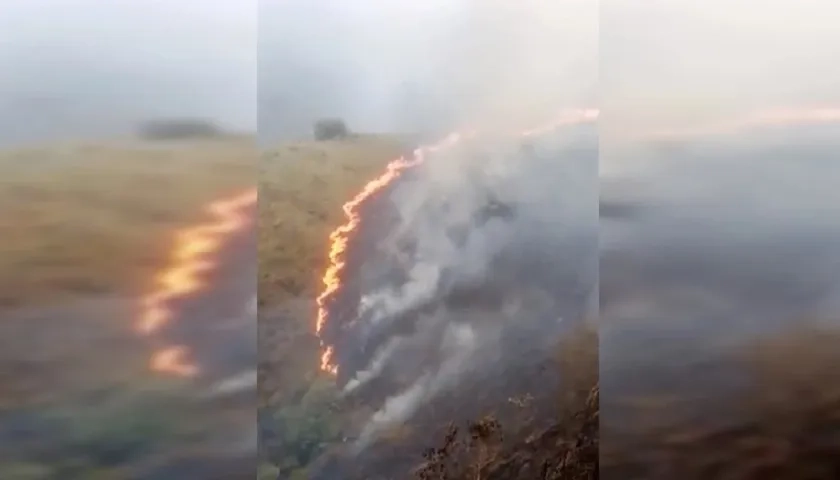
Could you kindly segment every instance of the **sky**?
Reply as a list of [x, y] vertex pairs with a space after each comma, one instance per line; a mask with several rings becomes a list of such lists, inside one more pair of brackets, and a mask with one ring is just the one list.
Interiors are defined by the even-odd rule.
[[131, 133], [138, 123], [150, 118], [173, 117], [196, 117], [212, 120], [229, 129], [252, 131], [256, 130], [257, 0], [4, 0], [0, 9], [0, 128], [0, 145], [56, 140], [71, 137], [104, 137]]
[[602, 140], [629, 128], [649, 128], [706, 122], [727, 115], [741, 115], [745, 112], [776, 107], [832, 104], [840, 106], [840, 64], [834, 60], [840, 55], [840, 29], [836, 28], [840, 12], [840, 4], [832, 0], [633, 0], [600, 0], [600, 98], [602, 106], [601, 130]]
[[514, 109], [538, 116], [564, 106], [599, 106], [603, 112], [599, 129], [603, 138], [628, 130], [696, 123], [770, 105], [840, 104], [840, 65], [835, 60], [840, 52], [840, 4], [833, 0], [713, 0], [429, 0], [422, 2], [379, 0], [5, 0], [0, 11], [0, 141], [4, 143], [78, 135], [94, 136], [120, 133], [149, 116], [206, 116], [233, 128], [255, 130], [258, 115], [261, 133], [270, 141], [309, 134], [314, 120], [327, 116], [344, 117], [351, 128], [362, 131], [442, 130], [509, 116]]
[[589, 0], [552, 1], [548, 0], [497, 1], [475, 0], [439, 0], [424, 2], [297, 0], [264, 0], [260, 6], [259, 70], [260, 98], [260, 134], [270, 141], [296, 135], [307, 135], [313, 120], [325, 116], [345, 118], [350, 128], [362, 131], [444, 130], [514, 116], [547, 117], [560, 107], [591, 105], [596, 100], [598, 23], [597, 2]]

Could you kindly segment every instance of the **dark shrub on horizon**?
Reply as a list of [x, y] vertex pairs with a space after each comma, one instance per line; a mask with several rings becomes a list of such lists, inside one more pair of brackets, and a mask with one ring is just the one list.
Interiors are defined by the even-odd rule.
[[139, 129], [139, 134], [141, 138], [148, 140], [179, 140], [197, 138], [210, 138], [222, 136], [224, 132], [216, 125], [210, 121], [198, 119], [168, 119], [164, 120], [158, 120], [148, 121], [142, 124]]
[[347, 137], [349, 133], [346, 125], [343, 120], [334, 118], [327, 118], [316, 121], [314, 125], [313, 132], [315, 140], [320, 141], [339, 139]]

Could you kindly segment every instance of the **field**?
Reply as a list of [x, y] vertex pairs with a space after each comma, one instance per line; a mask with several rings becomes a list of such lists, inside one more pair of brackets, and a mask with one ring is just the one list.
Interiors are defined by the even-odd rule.
[[[301, 417], [305, 414], [300, 397], [319, 390], [323, 383], [329, 391], [329, 379], [319, 379], [317, 366], [318, 344], [312, 330], [312, 304], [320, 286], [320, 277], [325, 267], [329, 233], [344, 220], [341, 206], [390, 161], [401, 154], [400, 143], [390, 138], [372, 137], [359, 137], [342, 141], [289, 143], [262, 152], [259, 170], [259, 217], [258, 248], [259, 270], [258, 288], [260, 315], [258, 339], [260, 355], [259, 403], [261, 407], [261, 419], [271, 427], [283, 416]], [[291, 461], [283, 457], [264, 462], [261, 470], [267, 479], [276, 479], [278, 470], [272, 465]], [[291, 469], [306, 462], [295, 459]]]
[[[723, 358], [690, 367], [644, 364], [646, 382], [650, 382], [644, 394], [620, 397], [613, 391], [601, 407], [612, 423], [602, 430], [601, 469], [610, 478], [624, 478], [636, 471], [651, 479], [685, 478], [690, 479], [718, 478], [795, 480], [836, 478], [840, 470], [837, 453], [840, 449], [840, 392], [836, 367], [840, 356], [836, 347], [840, 338], [836, 330], [816, 330], [801, 328], [758, 340]], [[733, 372], [745, 373], [748, 380], [733, 392], [725, 379], [731, 379]]]
[[187, 475], [219, 454], [214, 442], [242, 416], [237, 409], [195, 399], [191, 384], [154, 375], [147, 371], [149, 347], [130, 330], [134, 312], [131, 302], [148, 289], [154, 273], [166, 262], [173, 230], [205, 218], [201, 207], [211, 200], [255, 184], [255, 142], [245, 137], [173, 143], [99, 143], [44, 145], [0, 152], [0, 231], [0, 308], [2, 312], [0, 351], [0, 460], [0, 477], [12, 479], [170, 478], [174, 467]]
[[386, 137], [357, 137], [343, 141], [298, 143], [285, 145], [264, 152], [260, 163], [259, 180], [260, 201], [258, 255], [260, 264], [259, 293], [261, 305], [272, 308], [293, 297], [316, 293], [320, 285], [320, 276], [325, 266], [329, 232], [345, 220], [340, 206], [358, 192], [365, 183], [381, 172], [386, 164], [403, 153], [400, 142]]
[[186, 144], [158, 145], [116, 145], [100, 144], [35, 147], [0, 153], [0, 231], [4, 231], [0, 251], [0, 306], [14, 306], [50, 303], [79, 295], [136, 292], [164, 260], [171, 230], [200, 217], [202, 205], [219, 196], [255, 183], [254, 163], [246, 160], [255, 157], [253, 144], [246, 139]]
[[[754, 337], [723, 353], [712, 354], [701, 337], [671, 338], [635, 350], [639, 357], [629, 356], [621, 384], [634, 387], [601, 395], [594, 378], [597, 361], [597, 337], [590, 335], [561, 345], [559, 371], [575, 379], [570, 398], [561, 398], [554, 406], [553, 425], [531, 427], [532, 414], [527, 408], [509, 415], [481, 419], [466, 428], [447, 430], [448, 414], [466, 406], [457, 394], [432, 406], [427, 416], [394, 429], [354, 466], [364, 473], [385, 475], [395, 461], [417, 465], [416, 475], [430, 480], [477, 478], [476, 466], [484, 479], [543, 478], [592, 478], [590, 467], [600, 447], [601, 467], [610, 478], [639, 478], [826, 479], [840, 476], [837, 453], [840, 449], [840, 397], [836, 330], [801, 327], [805, 322], [772, 336]], [[365, 405], [337, 405], [330, 379], [320, 376], [317, 367], [317, 341], [312, 334], [312, 302], [325, 261], [327, 234], [342, 221], [340, 205], [400, 150], [386, 140], [369, 138], [343, 142], [310, 143], [284, 146], [265, 153], [261, 164], [260, 263], [261, 424], [268, 433], [261, 470], [265, 478], [308, 478], [308, 471], [352, 473], [341, 463], [343, 426], [370, 413]], [[666, 284], [634, 281], [619, 263], [613, 273], [621, 279], [601, 295], [628, 297], [667, 306], [672, 293]], [[469, 412], [483, 399], [493, 399], [492, 388], [483, 379], [470, 384]], [[633, 218], [637, 208], [616, 203], [612, 215]], [[425, 460], [417, 455], [417, 443], [437, 446]], [[605, 432], [602, 439], [596, 434], [600, 416], [610, 416]], [[706, 356], [691, 364], [689, 352], [706, 351]], [[676, 315], [673, 327], [694, 317]], [[526, 470], [540, 464], [542, 473]], [[660, 325], [648, 334], [666, 329]]]
[[[352, 197], [368, 181], [382, 172], [386, 163], [401, 154], [405, 147], [392, 138], [365, 136], [336, 141], [287, 144], [263, 152], [260, 167], [259, 293], [260, 309], [260, 423], [266, 436], [260, 478], [307, 478], [315, 472], [324, 471], [341, 452], [342, 428], [371, 413], [366, 405], [336, 406], [336, 394], [331, 379], [318, 372], [318, 343], [313, 334], [313, 304], [326, 263], [329, 232], [344, 221], [341, 205]], [[500, 450], [490, 437], [483, 448], [494, 451], [493, 455], [468, 460], [469, 470], [480, 463], [488, 478], [526, 478], [537, 459], [546, 459], [551, 478], [589, 478], [597, 445], [597, 388], [593, 391], [595, 356], [585, 355], [565, 365], [581, 376], [572, 398], [560, 401], [569, 421], [541, 432], [530, 428], [526, 419], [519, 425], [501, 425], [505, 433], [515, 432]], [[401, 432], [393, 431], [353, 475], [384, 474], [376, 465], [389, 463], [391, 456], [417, 468], [416, 477], [432, 479], [466, 479], [467, 471], [456, 467], [457, 461], [474, 454], [475, 445], [468, 432], [446, 436], [449, 417], [434, 414], [435, 427], [425, 430], [409, 424]], [[417, 448], [418, 443], [441, 444], [441, 449], [425, 463]], [[591, 354], [597, 350], [592, 334], [576, 346]], [[570, 458], [562, 462], [547, 457], [559, 450]], [[499, 393], [488, 387], [487, 398], [489, 402]], [[443, 402], [441, 412], [453, 406], [452, 402]], [[570, 438], [578, 441], [577, 447], [568, 447]], [[480, 419], [471, 428], [482, 428]], [[323, 445], [312, 449], [313, 442]]]

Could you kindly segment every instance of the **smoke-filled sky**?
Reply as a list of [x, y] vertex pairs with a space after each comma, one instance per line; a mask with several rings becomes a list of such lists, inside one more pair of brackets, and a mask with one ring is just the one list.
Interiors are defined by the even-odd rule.
[[[840, 147], [840, 69], [834, 59], [840, 51], [840, 5], [833, 1], [681, 0], [603, 0], [601, 20], [601, 115], [599, 129], [601, 175], [609, 171], [611, 179], [600, 184], [600, 199], [645, 207], [623, 219], [601, 221], [599, 353], [603, 428], [624, 427], [629, 416], [619, 406], [629, 395], [697, 397], [696, 407], [719, 418], [720, 407], [710, 400], [721, 391], [744, 386], [744, 378], [726, 355], [744, 351], [744, 345], [780, 329], [830, 324], [836, 326], [840, 307], [840, 231], [836, 186], [840, 180], [837, 158]], [[689, 136], [661, 141], [641, 141], [637, 134], [661, 129], [683, 131]], [[660, 418], [669, 419], [672, 412], [663, 411]]]
[[578, 106], [595, 102], [597, 74], [597, 2], [584, 0], [563, 1], [531, 0], [515, 2], [476, 0], [442, 0], [425, 2], [297, 0], [264, 0], [260, 7], [260, 132], [266, 142], [308, 133], [312, 120], [325, 116], [345, 117], [351, 128], [364, 131], [444, 130], [467, 123], [474, 123], [514, 112], [527, 116], [546, 116], [560, 106]]
[[840, 54], [840, 30], [836, 27], [840, 12], [840, 4], [833, 0], [656, 0], [602, 0], [600, 4], [600, 98], [603, 115], [599, 124], [603, 143], [630, 129], [697, 124], [726, 115], [773, 106], [840, 104], [840, 64], [835, 60]]
[[310, 0], [183, 0], [175, 2], [134, 0], [5, 0], [0, 11], [0, 112], [0, 143], [66, 136], [120, 132], [149, 116], [207, 116], [238, 129], [255, 129], [258, 62], [261, 129], [268, 140], [308, 133], [313, 118], [339, 115], [359, 130], [438, 130], [495, 116], [500, 111], [599, 103], [604, 112], [601, 134], [665, 124], [689, 123], [763, 105], [840, 103], [834, 85], [840, 84], [840, 29], [835, 28], [840, 9], [834, 0], [656, 0], [641, 2], [626, 0], [525, 0], [521, 1], [439, 0], [421, 2]]
[[252, 131], [256, 129], [256, 72], [257, 0], [110, 0], [4, 0], [0, 10], [0, 145], [73, 137], [96, 137], [129, 133], [137, 123], [152, 117], [197, 117], [210, 119], [232, 129]]

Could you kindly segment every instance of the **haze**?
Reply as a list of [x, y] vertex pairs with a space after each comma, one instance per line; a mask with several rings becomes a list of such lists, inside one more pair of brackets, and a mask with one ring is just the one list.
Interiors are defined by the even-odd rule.
[[835, 60], [840, 54], [840, 29], [836, 28], [840, 5], [832, 0], [712, 0], [700, 2], [692, 0], [603, 0], [600, 4], [601, 45], [600, 49], [601, 71], [600, 97], [603, 111], [600, 124], [602, 144], [632, 130], [696, 125], [759, 109], [832, 104], [840, 106], [840, 66]]
[[363, 131], [425, 132], [430, 134], [510, 116], [547, 117], [561, 107], [591, 105], [595, 99], [597, 75], [597, 1], [530, 0], [521, 2], [461, 0], [423, 2], [296, 0], [266, 0], [261, 3], [259, 51], [260, 61], [260, 133], [263, 140], [270, 142], [308, 134], [312, 121], [323, 116], [343, 117], [352, 129]]
[[81, 137], [107, 137], [132, 133], [138, 123], [151, 118], [185, 117], [207, 119], [236, 131], [256, 131], [256, 0], [182, 0], [175, 2], [140, 0], [5, 0], [0, 11], [0, 72], [0, 146]]

